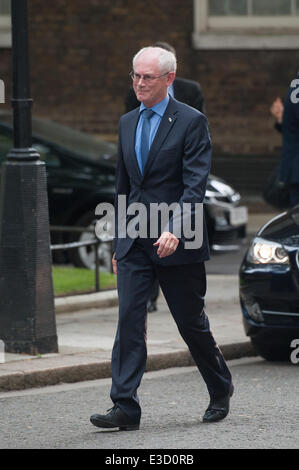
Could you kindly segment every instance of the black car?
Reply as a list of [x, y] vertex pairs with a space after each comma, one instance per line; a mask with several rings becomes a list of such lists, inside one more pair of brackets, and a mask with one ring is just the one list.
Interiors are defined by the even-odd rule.
[[290, 360], [292, 349], [291, 343], [299, 337], [299, 204], [292, 209], [281, 214], [272, 219], [259, 230], [247, 252], [240, 267], [239, 275], [240, 287], [240, 299], [244, 328], [258, 354], [269, 360]]
[[[117, 146], [62, 125], [43, 119], [33, 118], [32, 122], [33, 134], [33, 147], [39, 152], [41, 160], [45, 161], [46, 165], [48, 188], [49, 214], [51, 227], [51, 244], [64, 243], [78, 240], [82, 241], [91, 238], [95, 220], [94, 212], [98, 203], [105, 202], [114, 203], [115, 170], [117, 150]], [[246, 236], [247, 208], [240, 206], [240, 195], [222, 180], [211, 175], [208, 181], [205, 203], [205, 211], [210, 243], [213, 249], [232, 248], [237, 246], [231, 244]], [[12, 114], [3, 110], [0, 114], [0, 164], [5, 160], [8, 152], [13, 147], [12, 136]], [[94, 249], [86, 247], [82, 247], [77, 250], [70, 250], [68, 255], [76, 266], [86, 267], [90, 268], [94, 267]], [[101, 243], [99, 250], [101, 268], [110, 269], [111, 265], [111, 258], [110, 247], [108, 243]], [[87, 231], [80, 233], [59, 233], [52, 228], [57, 226], [86, 227]]]

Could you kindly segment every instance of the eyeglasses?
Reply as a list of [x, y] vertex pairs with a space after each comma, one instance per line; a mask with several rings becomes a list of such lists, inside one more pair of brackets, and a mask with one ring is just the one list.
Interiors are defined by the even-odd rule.
[[167, 72], [161, 75], [154, 77], [156, 76], [146, 75], [142, 75], [138, 74], [133, 71], [131, 71], [129, 75], [130, 75], [133, 81], [138, 81], [141, 79], [142, 79], [147, 83], [151, 83], [152, 81], [162, 77], [166, 75], [171, 72]]

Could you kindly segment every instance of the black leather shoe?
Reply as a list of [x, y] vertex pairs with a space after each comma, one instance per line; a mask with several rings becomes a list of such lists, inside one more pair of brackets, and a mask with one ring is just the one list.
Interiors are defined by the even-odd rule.
[[157, 311], [157, 307], [156, 302], [152, 301], [148, 301], [147, 305], [147, 309], [148, 313], [153, 313], [151, 312]]
[[230, 399], [234, 392], [234, 386], [232, 385], [230, 393], [226, 396], [221, 398], [215, 399], [211, 399], [209, 406], [206, 411], [203, 417], [203, 422], [215, 422], [219, 421], [223, 419], [228, 415], [229, 411], [229, 407]]
[[110, 428], [110, 429], [118, 427], [120, 431], [138, 430], [140, 425], [140, 421], [133, 420], [116, 405], [110, 409], [106, 415], [93, 414], [90, 418], [90, 420], [93, 425], [102, 428]]

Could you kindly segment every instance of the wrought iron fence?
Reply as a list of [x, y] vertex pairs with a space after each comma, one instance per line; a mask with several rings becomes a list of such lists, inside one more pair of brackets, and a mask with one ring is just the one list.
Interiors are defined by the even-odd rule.
[[[90, 246], [94, 246], [95, 258], [95, 291], [98, 292], [100, 291], [100, 266], [98, 249], [102, 241], [94, 237], [93, 239], [84, 241], [76, 242], [72, 242], [61, 244], [51, 244], [51, 251], [68, 250], [73, 249], [77, 249], [81, 247]], [[50, 232], [75, 233], [81, 233], [85, 232], [94, 233], [94, 229], [83, 227], [56, 226], [50, 226]], [[111, 258], [112, 256], [112, 246], [110, 246], [111, 252]]]

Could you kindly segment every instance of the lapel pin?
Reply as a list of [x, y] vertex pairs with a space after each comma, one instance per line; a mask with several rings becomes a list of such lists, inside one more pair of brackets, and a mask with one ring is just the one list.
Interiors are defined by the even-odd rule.
[[172, 118], [170, 117], [168, 118], [169, 122], [172, 122]]

